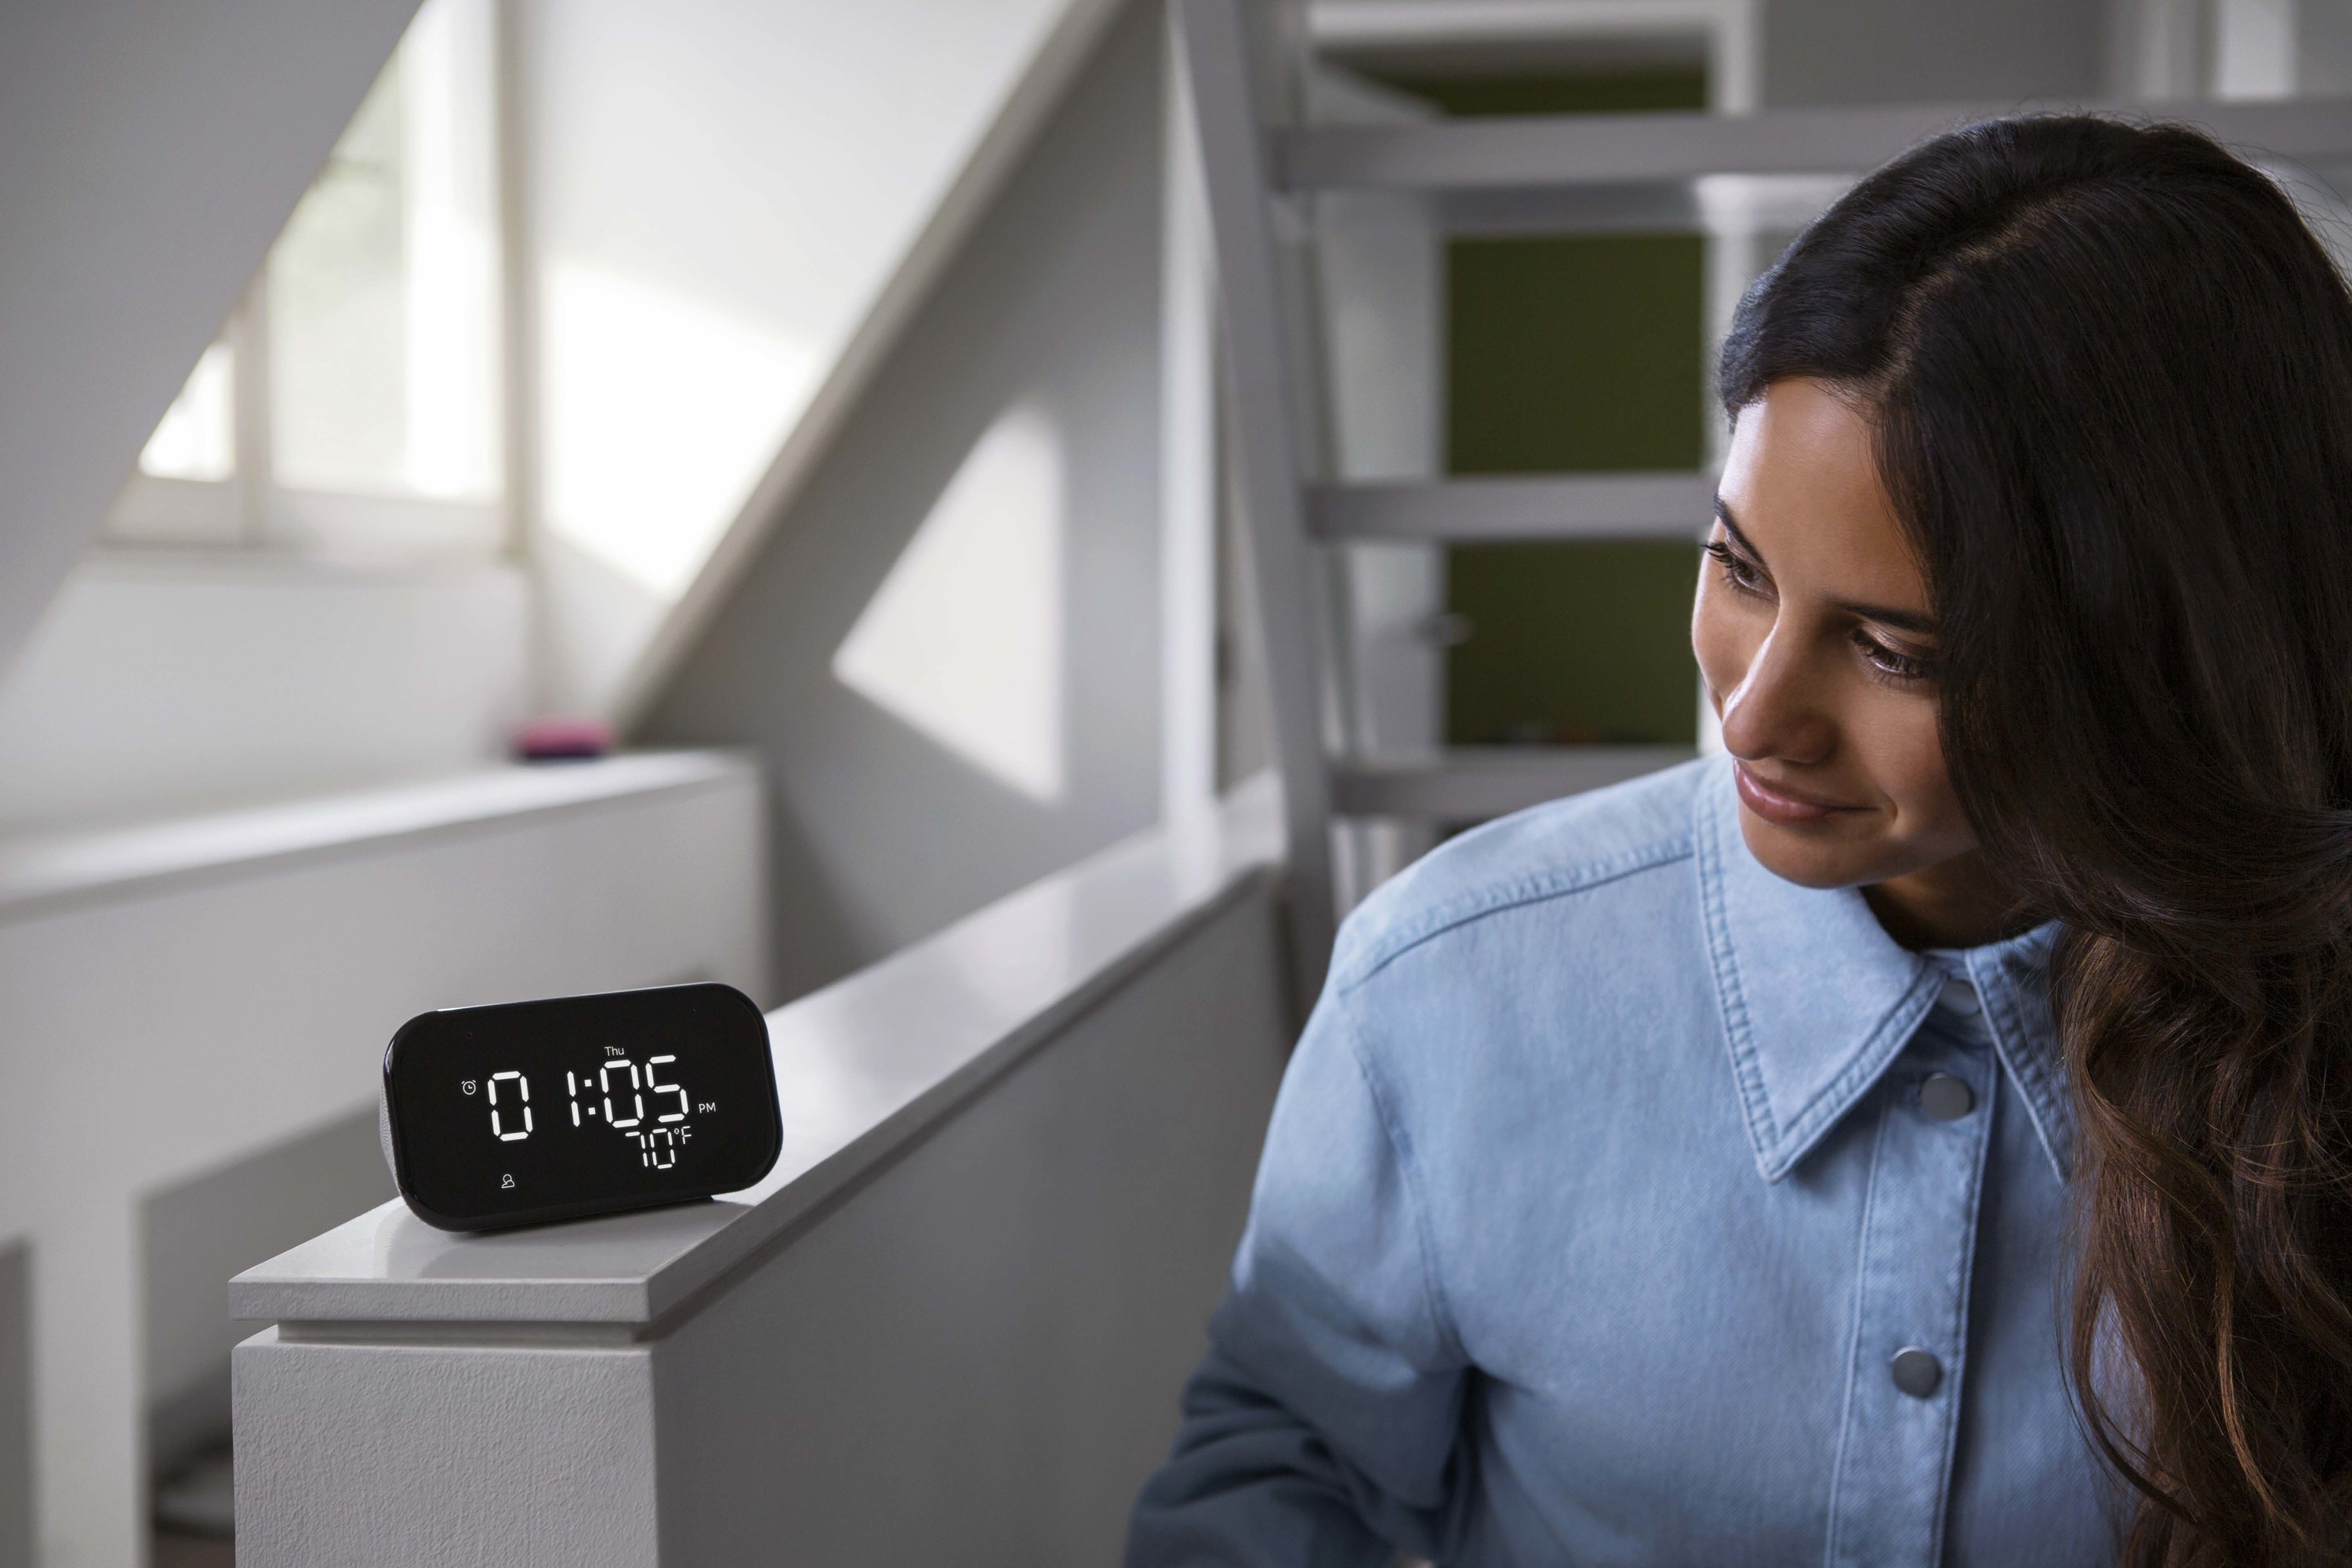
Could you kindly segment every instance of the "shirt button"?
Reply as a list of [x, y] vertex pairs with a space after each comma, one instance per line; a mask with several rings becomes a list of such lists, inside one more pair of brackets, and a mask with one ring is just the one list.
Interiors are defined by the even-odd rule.
[[1928, 1074], [1918, 1089], [1918, 1100], [1922, 1110], [1931, 1119], [1945, 1122], [1956, 1121], [1969, 1115], [1974, 1108], [1975, 1097], [1969, 1085], [1958, 1076], [1939, 1072]]
[[1900, 1349], [1892, 1359], [1890, 1368], [1893, 1381], [1900, 1392], [1914, 1398], [1926, 1399], [1934, 1394], [1939, 1386], [1943, 1373], [1939, 1360], [1929, 1352], [1915, 1346]]
[[1981, 1002], [1972, 983], [1956, 976], [1948, 980], [1939, 996], [1938, 1005], [1960, 1017], [1972, 1017], [1981, 1011]]

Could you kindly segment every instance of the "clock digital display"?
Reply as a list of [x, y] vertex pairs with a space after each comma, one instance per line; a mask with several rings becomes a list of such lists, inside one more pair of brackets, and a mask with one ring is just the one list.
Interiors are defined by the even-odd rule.
[[752, 1185], [770, 1171], [781, 1149], [781, 1124], [764, 1017], [747, 996], [727, 985], [704, 984], [425, 1013], [397, 1031], [383, 1059], [385, 1142], [402, 1194], [419, 1217], [443, 1229], [484, 1229], [697, 1199]]

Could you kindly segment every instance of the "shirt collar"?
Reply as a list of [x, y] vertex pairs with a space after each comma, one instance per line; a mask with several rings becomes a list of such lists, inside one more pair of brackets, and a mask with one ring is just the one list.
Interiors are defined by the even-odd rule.
[[[1937, 998], [1947, 976], [1934, 959], [1906, 950], [1885, 932], [1858, 890], [1805, 889], [1769, 872], [1746, 847], [1730, 768], [1714, 771], [1696, 794], [1695, 837], [1706, 932], [1724, 1026], [1756, 1162], [1765, 1179], [1778, 1182], [1868, 1092], [1906, 1046]], [[1963, 956], [2005, 1070], [2020, 1093], [2053, 1170], [2063, 1183], [2071, 1167], [2074, 1122], [2059, 1058], [2047, 987], [2048, 958], [2058, 927], [2051, 922], [2004, 942], [1968, 950]]]

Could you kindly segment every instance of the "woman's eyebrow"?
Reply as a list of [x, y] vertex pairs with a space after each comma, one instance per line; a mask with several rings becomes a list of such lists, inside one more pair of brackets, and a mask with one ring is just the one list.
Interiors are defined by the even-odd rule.
[[[1833, 607], [1856, 618], [1876, 622], [1894, 629], [1923, 636], [1936, 636], [1938, 627], [1932, 615], [1858, 602], [1832, 601]], [[1714, 501], [1714, 515], [1742, 551], [1761, 565], [1765, 557], [1739, 526], [1730, 508], [1718, 495]]]
[[1738, 523], [1730, 508], [1718, 494], [1714, 500], [1713, 509], [1715, 520], [1721, 523], [1739, 548], [1760, 564], [1763, 559], [1762, 555]]
[[1865, 604], [1834, 601], [1836, 608], [1856, 618], [1875, 622], [1904, 632], [1930, 637], [1937, 635], [1937, 627], [1935, 618], [1930, 615]]

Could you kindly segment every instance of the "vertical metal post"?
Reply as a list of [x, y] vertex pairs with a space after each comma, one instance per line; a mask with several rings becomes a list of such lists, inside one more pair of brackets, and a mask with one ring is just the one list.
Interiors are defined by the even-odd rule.
[[1171, 12], [1178, 79], [1191, 110], [1216, 262], [1224, 366], [1238, 481], [1259, 605], [1287, 838], [1290, 918], [1295, 970], [1302, 994], [1319, 993], [1335, 933], [1329, 762], [1321, 738], [1323, 710], [1318, 668], [1319, 607], [1305, 525], [1293, 394], [1285, 371], [1281, 291], [1271, 218], [1265, 136], [1251, 88], [1241, 16], [1234, 0], [1175, 0]]
[[1217, 795], [1217, 574], [1218, 464], [1214, 274], [1195, 140], [1172, 49], [1166, 63], [1162, 160], [1160, 489], [1161, 653], [1161, 816], [1172, 828], [1207, 822], [1215, 813]]

